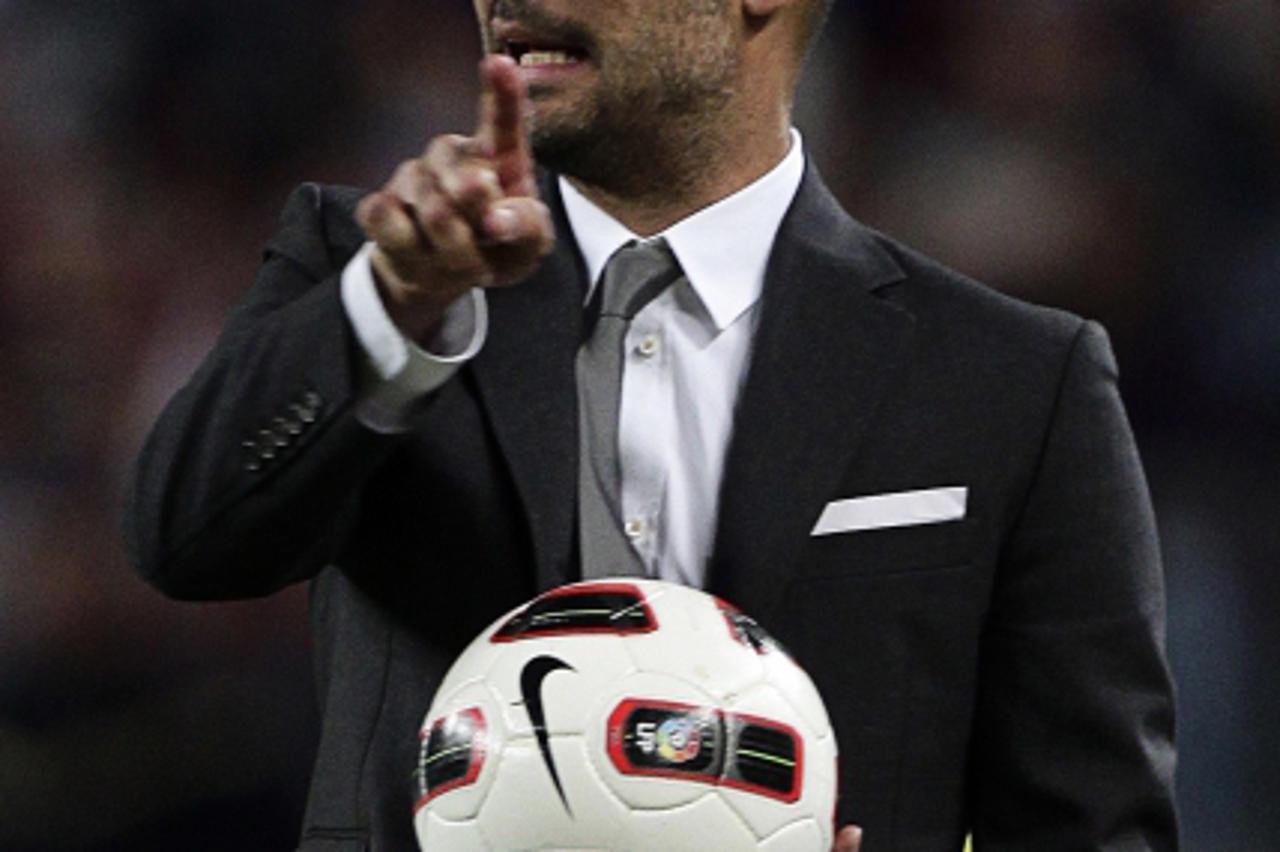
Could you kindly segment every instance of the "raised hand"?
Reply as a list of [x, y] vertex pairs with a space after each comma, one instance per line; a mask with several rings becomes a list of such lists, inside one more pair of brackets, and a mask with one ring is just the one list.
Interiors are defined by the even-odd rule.
[[375, 248], [370, 258], [383, 300], [392, 319], [410, 338], [425, 340], [439, 322], [447, 305], [472, 288], [508, 285], [527, 277], [554, 245], [554, 232], [548, 209], [538, 197], [533, 163], [523, 122], [528, 98], [514, 62], [505, 56], [487, 56], [480, 67], [483, 88], [477, 129], [473, 136], [445, 135], [431, 141], [422, 156], [403, 162], [385, 187], [361, 200], [356, 218]]

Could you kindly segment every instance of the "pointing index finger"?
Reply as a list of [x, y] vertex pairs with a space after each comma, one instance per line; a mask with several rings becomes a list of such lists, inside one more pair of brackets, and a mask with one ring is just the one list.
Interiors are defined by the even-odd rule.
[[504, 192], [509, 195], [532, 195], [533, 164], [526, 134], [524, 117], [528, 102], [527, 93], [516, 64], [509, 56], [490, 55], [483, 60], [480, 67], [483, 91], [481, 99], [480, 116], [476, 137], [482, 151], [493, 160]]

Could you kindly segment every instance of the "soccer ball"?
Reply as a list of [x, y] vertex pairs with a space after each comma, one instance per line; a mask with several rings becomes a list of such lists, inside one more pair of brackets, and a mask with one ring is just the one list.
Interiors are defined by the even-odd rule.
[[837, 783], [835, 738], [820, 696], [806, 674], [755, 621], [721, 600], [686, 586], [631, 578], [580, 583], [553, 590], [497, 620], [468, 647], [445, 676], [421, 729], [416, 784], [415, 830], [423, 852], [497, 850], [742, 850], [825, 852], [831, 848]]

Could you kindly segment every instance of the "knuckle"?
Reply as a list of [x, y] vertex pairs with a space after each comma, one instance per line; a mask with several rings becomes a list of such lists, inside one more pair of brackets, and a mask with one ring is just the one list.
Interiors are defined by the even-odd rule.
[[371, 236], [376, 245], [390, 254], [402, 254], [412, 247], [403, 228], [397, 227], [385, 227], [376, 230]]
[[393, 174], [391, 184], [398, 185], [404, 184], [412, 178], [417, 161], [413, 160], [406, 160], [399, 164]]
[[438, 171], [436, 178], [436, 184], [438, 191], [451, 199], [457, 200], [460, 184], [460, 175], [456, 167], [451, 167]]
[[470, 229], [457, 216], [450, 213], [445, 213], [433, 221], [429, 229], [432, 238], [441, 250], [450, 256], [454, 256], [460, 253], [473, 250], [473, 241]]
[[394, 222], [390, 222], [381, 231], [386, 245], [401, 251], [408, 251], [418, 248], [420, 244], [417, 233], [412, 224], [406, 217], [398, 217]]
[[470, 202], [476, 198], [479, 187], [473, 176], [462, 171], [451, 174], [448, 190], [451, 197], [457, 202]]
[[380, 197], [376, 194], [371, 194], [364, 197], [359, 203], [356, 210], [356, 217], [358, 222], [362, 227], [367, 228], [375, 222], [379, 217], [382, 208]]
[[496, 198], [498, 192], [496, 179], [490, 171], [481, 167], [473, 167], [462, 169], [457, 176], [456, 190], [458, 199], [473, 204]]
[[381, 244], [391, 242], [396, 235], [397, 227], [393, 219], [385, 215], [372, 217], [365, 227], [366, 235], [375, 242]]
[[487, 144], [478, 138], [472, 137], [460, 137], [458, 143], [458, 151], [460, 156], [471, 158], [487, 158], [491, 153]]
[[428, 145], [423, 158], [430, 162], [443, 164], [457, 160], [464, 149], [464, 138], [456, 134], [445, 134], [434, 138]]
[[411, 190], [415, 203], [421, 204], [436, 195], [436, 184], [432, 175], [420, 167], [414, 170], [409, 180]]
[[457, 216], [454, 212], [438, 195], [432, 197], [421, 211], [421, 218], [424, 226], [434, 231], [444, 230]]

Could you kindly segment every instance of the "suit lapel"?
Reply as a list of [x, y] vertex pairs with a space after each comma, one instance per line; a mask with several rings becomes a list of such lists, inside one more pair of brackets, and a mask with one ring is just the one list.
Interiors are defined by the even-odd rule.
[[873, 294], [876, 289], [904, 277], [899, 265], [868, 231], [845, 214], [810, 165], [797, 196], [780, 229], [766, 277], [751, 363], [735, 416], [735, 429], [726, 461], [714, 549], [707, 588], [764, 620], [775, 603], [780, 582], [792, 568], [816, 519], [848, 465], [882, 398], [905, 362], [914, 325], [910, 314]]
[[557, 236], [556, 248], [529, 279], [513, 287], [487, 291], [490, 328], [484, 348], [472, 363], [472, 370], [496, 437], [511, 472], [529, 522], [540, 591], [574, 579], [573, 561], [578, 457], [578, 429], [574, 360], [579, 341], [585, 278], [579, 252], [566, 219], [555, 179], [544, 174], [540, 188], [553, 214]]

